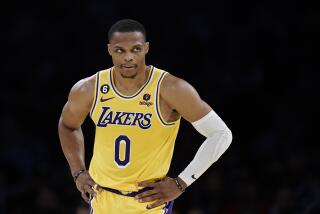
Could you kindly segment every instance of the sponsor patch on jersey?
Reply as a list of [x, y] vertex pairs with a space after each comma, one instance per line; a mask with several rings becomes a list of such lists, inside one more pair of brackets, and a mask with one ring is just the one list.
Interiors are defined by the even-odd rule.
[[154, 104], [152, 103], [154, 102], [149, 101], [151, 97], [151, 95], [147, 93], [143, 95], [143, 100], [139, 102], [139, 105], [146, 105], [148, 107]]
[[147, 93], [143, 95], [143, 100], [147, 101], [150, 100], [151, 96], [151, 95]]
[[153, 102], [144, 101], [140, 101], [139, 104], [140, 105], [145, 105], [149, 107], [149, 106], [153, 105]]

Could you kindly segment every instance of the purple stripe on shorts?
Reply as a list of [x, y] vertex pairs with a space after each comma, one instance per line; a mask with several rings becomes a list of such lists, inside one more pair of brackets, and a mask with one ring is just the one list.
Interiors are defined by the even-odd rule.
[[90, 202], [90, 213], [88, 214], [93, 214], [93, 209]]
[[170, 201], [170, 203], [169, 201], [163, 209], [165, 211], [164, 214], [172, 214], [173, 202], [174, 201]]
[[89, 214], [94, 214], [93, 208], [92, 205], [92, 199], [93, 199], [91, 195], [90, 194], [90, 199], [89, 208], [89, 212], [90, 210]]

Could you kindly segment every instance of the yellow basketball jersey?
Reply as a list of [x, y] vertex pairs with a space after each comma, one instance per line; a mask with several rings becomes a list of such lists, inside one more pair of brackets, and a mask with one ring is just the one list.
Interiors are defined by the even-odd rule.
[[163, 178], [167, 173], [169, 169], [173, 153], [175, 140], [179, 129], [180, 119], [171, 123], [167, 123], [161, 115], [159, 104], [159, 96], [161, 81], [167, 72], [151, 66], [151, 70], [148, 78], [146, 82], [134, 95], [128, 96], [121, 94], [116, 88], [113, 76], [114, 69], [112, 68], [98, 72], [96, 80], [95, 98], [90, 113], [90, 115], [96, 126], [94, 149], [89, 171], [91, 176], [99, 185], [125, 191], [137, 191], [138, 189], [135, 183], [139, 181]]

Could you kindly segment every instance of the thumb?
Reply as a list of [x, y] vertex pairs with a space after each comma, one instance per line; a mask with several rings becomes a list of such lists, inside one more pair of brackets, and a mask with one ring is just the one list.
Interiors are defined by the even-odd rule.
[[92, 187], [96, 190], [99, 191], [103, 190], [103, 189], [100, 185], [96, 184]]
[[143, 181], [141, 182], [137, 182], [137, 186], [142, 187], [155, 187], [157, 184], [154, 182], [147, 181]]

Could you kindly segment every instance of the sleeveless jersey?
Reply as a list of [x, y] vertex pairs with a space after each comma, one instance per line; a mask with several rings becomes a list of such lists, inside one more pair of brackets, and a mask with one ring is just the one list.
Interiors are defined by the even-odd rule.
[[114, 69], [112, 68], [98, 72], [96, 78], [96, 83], [95, 96], [91, 110], [90, 115], [96, 126], [95, 140], [93, 154], [89, 169], [90, 174], [97, 184], [103, 186], [125, 191], [137, 191], [136, 182], [146, 180], [154, 180], [165, 177], [169, 169], [173, 153], [175, 140], [179, 129], [180, 119], [173, 122], [167, 123], [161, 115], [159, 103], [161, 82], [167, 72], [151, 66], [148, 78], [144, 85], [134, 94], [130, 96], [123, 95], [117, 90], [113, 76]]

